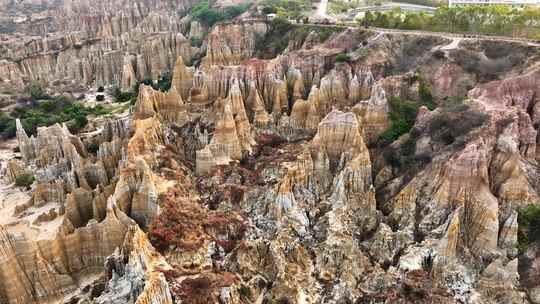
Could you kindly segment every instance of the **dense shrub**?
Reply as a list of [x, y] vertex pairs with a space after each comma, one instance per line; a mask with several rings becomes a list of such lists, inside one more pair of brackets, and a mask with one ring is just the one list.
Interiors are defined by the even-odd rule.
[[421, 105], [425, 105], [428, 109], [432, 110], [436, 108], [435, 99], [432, 94], [430, 85], [428, 83], [421, 75], [417, 74], [417, 76], [419, 83], [419, 94]]
[[114, 102], [121, 103], [127, 102], [130, 101], [133, 105], [137, 97], [138, 91], [139, 90], [123, 91], [118, 87], [113, 87], [110, 92], [113, 98]]
[[419, 108], [422, 104], [420, 102], [408, 100], [402, 100], [398, 97], [391, 97], [389, 100], [390, 111], [389, 115], [390, 123], [390, 128], [381, 134], [380, 139], [382, 140], [381, 144], [386, 145], [397, 139], [404, 134], [409, 132], [414, 124]]
[[12, 118], [7, 114], [3, 112], [0, 112], [0, 137], [3, 139], [11, 138], [15, 136], [16, 132], [15, 120]]
[[433, 57], [437, 59], [445, 59], [446, 57], [445, 53], [443, 53], [445, 52], [441, 50], [437, 50], [433, 52]]
[[90, 143], [87, 147], [88, 152], [93, 153], [91, 154], [96, 154], [99, 149], [99, 145], [97, 143], [91, 142], [93, 143]]
[[351, 58], [348, 54], [341, 53], [336, 56], [335, 61], [338, 63], [348, 62], [352, 59]]
[[488, 114], [481, 113], [472, 109], [466, 104], [460, 103], [462, 104], [457, 104], [445, 106], [431, 121], [429, 127], [429, 133], [434, 141], [449, 145], [454, 143], [459, 138], [466, 135], [474, 129], [479, 127], [485, 123], [488, 118]]
[[172, 83], [172, 74], [168, 72], [164, 72], [166, 73], [161, 74], [156, 84], [151, 86], [156, 90], [159, 90], [163, 92], [170, 90]]
[[478, 6], [469, 6], [439, 7], [433, 15], [426, 14], [422, 12], [418, 13], [414, 12], [404, 12], [399, 9], [396, 9], [389, 12], [367, 12], [363, 18], [359, 20], [360, 24], [388, 28], [394, 28], [431, 31], [441, 31], [471, 34], [500, 35], [517, 36], [535, 39], [540, 36], [540, 27], [537, 25], [540, 21], [540, 9], [533, 7], [527, 7], [523, 9], [515, 9], [509, 6], [500, 5]]
[[392, 142], [404, 134], [408, 133], [414, 125], [420, 106], [426, 106], [429, 110], [433, 110], [436, 106], [434, 98], [431, 92], [431, 88], [425, 79], [417, 72], [410, 82], [419, 82], [419, 94], [420, 100], [416, 101], [410, 100], [403, 100], [395, 96], [388, 99], [390, 110], [389, 114], [390, 124], [390, 128], [381, 134], [379, 141], [380, 146], [384, 146]]
[[82, 113], [76, 113], [75, 115], [74, 113], [74, 118], [72, 122], [69, 125], [70, 130], [72, 133], [76, 133], [82, 129], [87, 125], [88, 121], [86, 114]]
[[100, 105], [93, 108], [88, 108], [63, 96], [59, 96], [52, 99], [36, 103], [31, 103], [16, 107], [10, 114], [4, 114], [0, 115], [0, 130], [5, 138], [9, 138], [15, 136], [15, 119], [19, 118], [25, 131], [30, 134], [35, 134], [38, 127], [45, 126], [49, 126], [58, 123], [68, 122], [69, 127], [75, 132], [83, 128], [88, 122], [87, 115], [105, 115], [110, 113], [109, 110]]
[[415, 169], [410, 172], [416, 172], [425, 164], [429, 163], [431, 160], [431, 155], [415, 155], [416, 149], [416, 144], [417, 136], [411, 135], [404, 143], [396, 148], [388, 148], [383, 151], [383, 156], [386, 162], [394, 168], [396, 168], [402, 171], [413, 169]]
[[192, 47], [195, 47], [200, 48], [202, 46], [203, 42], [203, 40], [201, 38], [197, 37], [191, 37], [190, 39], [190, 43]]
[[502, 57], [490, 58], [485, 57], [474, 51], [468, 50], [456, 50], [453, 57], [458, 65], [459, 65], [466, 71], [478, 75], [480, 81], [489, 81], [497, 79], [515, 66], [523, 64], [527, 59], [527, 52], [515, 52]]
[[30, 187], [33, 183], [35, 181], [35, 177], [33, 175], [27, 174], [23, 174], [17, 177], [16, 176], [15, 184], [16, 186], [21, 187], [30, 188]]
[[297, 45], [302, 45], [302, 44], [310, 33], [313, 32], [317, 33], [320, 42], [323, 42], [330, 38], [332, 34], [343, 31], [345, 29], [338, 27], [322, 27], [318, 26], [291, 24], [286, 18], [278, 17], [272, 20], [270, 24], [269, 31], [263, 36], [257, 38], [256, 46], [257, 50], [256, 57], [267, 59], [272, 58], [283, 52], [289, 44], [289, 41], [293, 41]]
[[273, 6], [264, 6], [262, 9], [262, 13], [267, 15], [270, 14], [276, 14], [277, 12], [277, 8]]
[[44, 86], [39, 82], [37, 81], [33, 81], [25, 88], [25, 92], [34, 100], [46, 99], [50, 97], [46, 94]]
[[312, 1], [306, 0], [266, 0], [261, 3], [265, 6], [263, 8], [263, 13], [267, 14], [272, 13], [277, 13], [281, 17], [295, 19], [297, 20], [303, 18], [307, 13], [311, 11], [311, 7]]
[[531, 243], [540, 241], [540, 206], [531, 204], [526, 207], [520, 210], [518, 216], [518, 249], [522, 252], [526, 251], [526, 250]]
[[232, 19], [240, 15], [246, 11], [251, 4], [245, 4], [227, 7], [222, 11], [217, 10], [211, 8], [208, 1], [203, 1], [191, 9], [190, 14], [194, 19], [207, 26], [211, 27], [218, 22]]

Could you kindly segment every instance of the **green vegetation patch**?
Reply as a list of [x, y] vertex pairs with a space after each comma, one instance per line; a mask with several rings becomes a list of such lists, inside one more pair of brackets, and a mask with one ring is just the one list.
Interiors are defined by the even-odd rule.
[[25, 92], [34, 100], [47, 99], [51, 98], [50, 97], [46, 92], [44, 87], [40, 82], [36, 81], [32, 81], [25, 89]]
[[379, 141], [379, 145], [385, 146], [396, 140], [401, 136], [409, 132], [414, 125], [420, 106], [425, 106], [430, 110], [435, 109], [436, 105], [429, 85], [425, 79], [417, 73], [411, 82], [419, 81], [419, 94], [420, 100], [416, 101], [410, 100], [403, 100], [398, 97], [390, 97], [388, 101], [390, 108], [389, 116], [390, 122], [390, 128], [380, 135]]
[[456, 143], [460, 145], [464, 143], [461, 141], [459, 142], [456, 140], [463, 137], [473, 130], [483, 125], [488, 119], [488, 115], [471, 109], [469, 105], [464, 103], [446, 105], [430, 122], [428, 131], [434, 141], [446, 145], [450, 145]]
[[526, 207], [520, 210], [518, 214], [518, 249], [521, 253], [525, 252], [531, 243], [540, 241], [540, 206], [531, 204]]
[[202, 24], [208, 27], [212, 27], [215, 23], [223, 21], [230, 20], [244, 13], [249, 8], [250, 4], [248, 3], [245, 4], [227, 7], [223, 10], [219, 10], [211, 8], [210, 2], [206, 0], [193, 7], [189, 13], [194, 19], [198, 21]]
[[348, 54], [340, 53], [342, 54], [338, 54], [335, 59], [336, 62], [339, 63], [349, 62], [351, 59], [351, 58]]
[[289, 18], [297, 20], [304, 18], [308, 16], [312, 9], [312, 1], [304, 0], [267, 0], [262, 3], [263, 7], [262, 12], [265, 14], [276, 14], [280, 17], [285, 18]]
[[415, 30], [449, 32], [469, 34], [498, 35], [536, 39], [540, 39], [540, 9], [535, 7], [517, 8], [505, 5], [498, 5], [480, 6], [468, 5], [470, 6], [439, 7], [433, 15], [429, 15], [423, 12], [403, 12], [399, 8], [389, 12], [367, 12], [364, 17], [359, 22], [364, 25], [369, 25], [378, 27]]
[[266, 35], [257, 39], [256, 47], [258, 47], [256, 57], [264, 59], [268, 59], [273, 58], [284, 51], [289, 44], [289, 41], [294, 41], [298, 45], [302, 45], [305, 40], [310, 33], [314, 32], [318, 34], [320, 42], [324, 42], [330, 38], [333, 34], [341, 32], [345, 29], [341, 27], [307, 25], [301, 24], [292, 24], [287, 19], [280, 17], [276, 17], [270, 24], [270, 28]]
[[63, 96], [62, 96], [39, 102], [34, 101], [28, 104], [16, 107], [11, 113], [0, 113], [0, 132], [3, 138], [10, 138], [14, 137], [16, 132], [15, 119], [20, 119], [23, 127], [27, 133], [35, 135], [38, 127], [49, 126], [58, 123], [62, 123], [66, 122], [72, 132], [76, 132], [85, 127], [88, 122], [87, 115], [104, 115], [111, 114], [109, 110], [100, 105], [93, 108], [86, 107]]
[[130, 102], [131, 105], [134, 105], [137, 99], [140, 86], [142, 84], [150, 86], [155, 90], [165, 92], [169, 91], [172, 85], [172, 74], [169, 72], [161, 74], [156, 83], [150, 79], [145, 79], [135, 84], [131, 90], [125, 91], [116, 86], [111, 88], [109, 92], [113, 98], [114, 102], [119, 103]]
[[30, 188], [30, 187], [33, 183], [35, 181], [35, 177], [33, 175], [29, 174], [23, 174], [15, 178], [15, 185], [19, 187], [21, 187]]

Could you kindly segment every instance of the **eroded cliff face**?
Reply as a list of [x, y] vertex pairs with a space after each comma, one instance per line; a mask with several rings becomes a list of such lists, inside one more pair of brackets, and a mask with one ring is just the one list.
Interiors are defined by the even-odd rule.
[[[191, 61], [199, 49], [191, 46], [190, 37], [200, 37], [201, 28], [199, 22], [194, 22], [188, 17], [182, 17], [197, 1], [182, 0], [169, 2], [140, 0], [142, 1], [59, 1], [52, 7], [40, 6], [46, 9], [41, 15], [26, 17], [26, 21], [18, 25], [16, 33], [5, 37], [0, 44], [2, 80], [18, 88], [24, 87], [24, 83], [33, 80], [40, 80], [56, 87], [63, 86], [68, 87], [74, 83], [86, 86], [94, 85], [101, 86], [114, 84], [129, 90], [140, 79], [157, 79], [161, 74], [172, 71], [176, 59], [180, 56], [187, 62]], [[48, 20], [44, 32], [34, 33], [33, 29], [40, 20]], [[25, 29], [28, 23], [30, 30]]]
[[[525, 253], [517, 251], [520, 208], [540, 202], [540, 161], [538, 125], [540, 121], [540, 72], [534, 47], [501, 41], [462, 41], [455, 45], [449, 38], [400, 34], [383, 34], [341, 27], [322, 43], [315, 30], [300, 41], [290, 41], [287, 51], [272, 59], [256, 59], [257, 41], [272, 31], [269, 24], [253, 21], [217, 25], [207, 37], [206, 55], [198, 66], [191, 66], [184, 50], [172, 42], [165, 45], [174, 49], [147, 73], [173, 68], [172, 88], [166, 93], [141, 84], [137, 100], [128, 117], [109, 120], [92, 136], [76, 136], [60, 125], [39, 129], [36, 137], [29, 137], [18, 123], [17, 136], [22, 159], [6, 164], [9, 179], [30, 171], [37, 177], [30, 200], [11, 209], [13, 220], [2, 227], [0, 277], [17, 279], [0, 281], [0, 299], [8, 303], [54, 302], [65, 298], [78, 303], [538, 303], [538, 253], [533, 245]], [[420, 106], [412, 129], [392, 142], [381, 143], [381, 135], [396, 122], [395, 97], [403, 101], [432, 99], [434, 110]], [[494, 71], [465, 63], [463, 55], [493, 62], [507, 58], [513, 46], [525, 57]], [[135, 35], [130, 24], [90, 31], [91, 35], [113, 40]], [[65, 10], [87, 14], [115, 8], [104, 3], [92, 8], [79, 1]], [[121, 71], [129, 85], [139, 79], [140, 66], [127, 64]], [[154, 26], [159, 14], [135, 26], [142, 32]], [[351, 61], [336, 64], [335, 56], [347, 51]], [[185, 33], [185, 29], [160, 20], [159, 25]], [[90, 141], [99, 145], [94, 155], [86, 147]], [[490, 49], [498, 43], [498, 53]]]

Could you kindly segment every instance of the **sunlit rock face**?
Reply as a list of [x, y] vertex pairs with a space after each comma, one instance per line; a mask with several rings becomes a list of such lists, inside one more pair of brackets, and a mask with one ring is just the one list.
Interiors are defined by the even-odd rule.
[[252, 57], [255, 51], [256, 35], [264, 35], [267, 30], [267, 24], [262, 22], [256, 22], [254, 23], [244, 23], [228, 25], [219, 25], [213, 29], [208, 38], [208, 45], [207, 54], [203, 61], [203, 66], [209, 67], [212, 65], [238, 65], [243, 61]]
[[74, 229], [67, 218], [62, 228], [54, 240], [46, 240], [38, 241], [34, 240], [18, 239], [3, 228], [1, 233], [2, 237], [2, 264], [0, 272], [5, 280], [2, 281], [2, 299], [8, 303], [33, 303], [45, 302], [60, 298], [69, 293], [76, 291], [78, 287], [78, 283], [75, 278], [101, 273], [106, 258], [123, 242], [125, 233], [130, 225], [134, 225], [133, 221], [113, 206], [109, 206], [106, 217], [99, 223], [95, 220], [84, 227]]
[[[190, 44], [190, 37], [200, 37], [200, 25], [195, 24], [192, 30], [190, 18], [182, 18], [176, 13], [189, 10], [197, 1], [182, 0], [169, 2], [159, 1], [114, 1], [54, 1], [55, 5], [22, 3], [37, 8], [45, 8], [41, 18], [31, 18], [16, 27], [28, 35], [22, 39], [9, 39], [0, 46], [2, 63], [0, 67], [3, 79], [22, 89], [25, 81], [38, 80], [70, 86], [75, 82], [82, 85], [96, 85], [100, 86], [115, 84], [128, 91], [139, 81], [145, 79], [157, 79], [160, 75], [173, 70], [178, 56], [183, 57], [184, 61], [190, 62], [198, 50]], [[43, 21], [43, 28], [37, 29], [37, 23]], [[27, 11], [31, 8], [20, 8]]]
[[[160, 91], [141, 83], [135, 103], [123, 114], [107, 118], [95, 132], [76, 135], [60, 124], [41, 128], [31, 137], [19, 122], [15, 125], [21, 158], [0, 166], [10, 183], [26, 173], [37, 177], [25, 201], [1, 210], [0, 249], [0, 303], [51, 303], [61, 300], [71, 303], [511, 303], [539, 302], [537, 243], [522, 249], [522, 208], [539, 203], [539, 71], [532, 63], [539, 59], [526, 45], [515, 49], [529, 59], [505, 69], [496, 77], [462, 66], [459, 56], [482, 53], [488, 42], [464, 40], [442, 58], [433, 53], [452, 42], [444, 37], [382, 33], [342, 27], [325, 36], [316, 25], [303, 32], [302, 24], [273, 59], [258, 42], [272, 39], [272, 23], [250, 20], [218, 23], [209, 31], [192, 18], [173, 15], [171, 6], [181, 11], [196, 3], [183, 1], [89, 2], [73, 1], [54, 8], [67, 14], [56, 25], [65, 30], [75, 27], [68, 17], [85, 16], [81, 31], [62, 38], [44, 38], [25, 45], [2, 45], [8, 55], [23, 60], [0, 63], [0, 70], [15, 85], [39, 77], [62, 77], [90, 84], [116, 84], [127, 90], [145, 78], [157, 79], [162, 73], [171, 72], [171, 87]], [[406, 131], [389, 136], [385, 131], [404, 127], [399, 115], [407, 115]], [[204, 38], [200, 49], [191, 46], [190, 37]], [[339, 53], [351, 55], [348, 62], [335, 63]], [[88, 143], [98, 144], [95, 153], [88, 150]], [[503, 48], [510, 42], [496, 41]]]

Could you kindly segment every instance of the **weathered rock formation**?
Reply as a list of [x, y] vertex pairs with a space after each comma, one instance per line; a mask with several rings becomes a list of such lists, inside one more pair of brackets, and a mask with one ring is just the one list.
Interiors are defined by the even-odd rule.
[[[136, 2], [114, 1], [102, 1], [90, 4], [86, 1], [59, 1], [60, 5], [47, 11], [47, 16], [51, 23], [40, 37], [31, 36], [18, 39], [14, 36], [0, 44], [2, 80], [9, 81], [22, 89], [23, 81], [44, 80], [50, 83], [62, 81], [67, 85], [72, 81], [88, 85], [108, 85], [115, 84], [129, 90], [139, 80], [150, 78], [155, 80], [162, 74], [173, 69], [178, 56], [182, 56], [185, 62], [190, 62], [196, 52], [190, 42], [190, 19], [181, 19], [173, 10], [184, 11], [190, 8], [196, 1], [181, 0], [170, 2], [141, 0]], [[33, 24], [35, 20], [29, 19], [28, 23]]]
[[[160, 1], [141, 1], [124, 9], [115, 1], [94, 8], [79, 1], [63, 8], [72, 14], [100, 15], [100, 9], [125, 11], [106, 20], [98, 17], [84, 21], [85, 35], [9, 49], [10, 56], [51, 53], [83, 53], [97, 44], [106, 43], [114, 50], [137, 50], [115, 58], [109, 74], [127, 88], [143, 77], [157, 77], [162, 71], [173, 70], [171, 88], [166, 93], [141, 84], [137, 101], [127, 116], [105, 121], [98, 131], [80, 138], [59, 125], [38, 129], [36, 136], [28, 137], [19, 121], [16, 129], [23, 161], [11, 161], [6, 168], [11, 180], [25, 171], [37, 175], [31, 200], [15, 207], [14, 221], [2, 229], [0, 300], [10, 303], [45, 302], [64, 298], [69, 292], [79, 303], [517, 303], [538, 302], [538, 245], [522, 243], [522, 208], [540, 204], [539, 163], [540, 75], [533, 63], [539, 59], [529, 47], [499, 40], [501, 53], [511, 45], [528, 57], [495, 75], [482, 68], [465, 67], [462, 56], [478, 56], [481, 63], [492, 59], [480, 56], [492, 46], [490, 42], [465, 40], [442, 56], [433, 53], [451, 41], [433, 36], [394, 34], [339, 28], [324, 42], [314, 26], [297, 41], [288, 41], [288, 49], [271, 60], [252, 58], [262, 50], [256, 42], [272, 38], [270, 24], [254, 21], [216, 24], [203, 46], [207, 54], [192, 67], [187, 67], [195, 51], [186, 45], [187, 35], [201, 37], [200, 24], [152, 13], [150, 3], [160, 10], [169, 7]], [[392, 142], [379, 140], [388, 127], [399, 131]], [[81, 284], [89, 275], [103, 274], [86, 288]], [[350, 62], [335, 63], [338, 53], [350, 54]], [[100, 146], [96, 154], [86, 151], [88, 142]], [[5, 64], [2, 71], [14, 76], [13, 65]], [[52, 60], [41, 72], [57, 71]], [[27, 227], [41, 229], [37, 236], [30, 233]], [[100, 41], [83, 44], [89, 36]], [[81, 49], [66, 46], [83, 42]], [[185, 8], [192, 3], [173, 1]], [[445, 98], [459, 96], [459, 103]], [[156, 54], [151, 60], [140, 54]]]
[[65, 295], [80, 288], [79, 281], [93, 274], [99, 274], [107, 257], [112, 254], [117, 246], [121, 245], [128, 227], [135, 224], [113, 205], [109, 205], [105, 219], [99, 223], [95, 220], [84, 227], [75, 229], [67, 224], [64, 225], [63, 229], [53, 241], [47, 240], [40, 241], [30, 240], [18, 237], [9, 232], [5, 228], [1, 228], [1, 244], [2, 248], [0, 274], [2, 278], [0, 298], [4, 303], [34, 303], [60, 299]]

